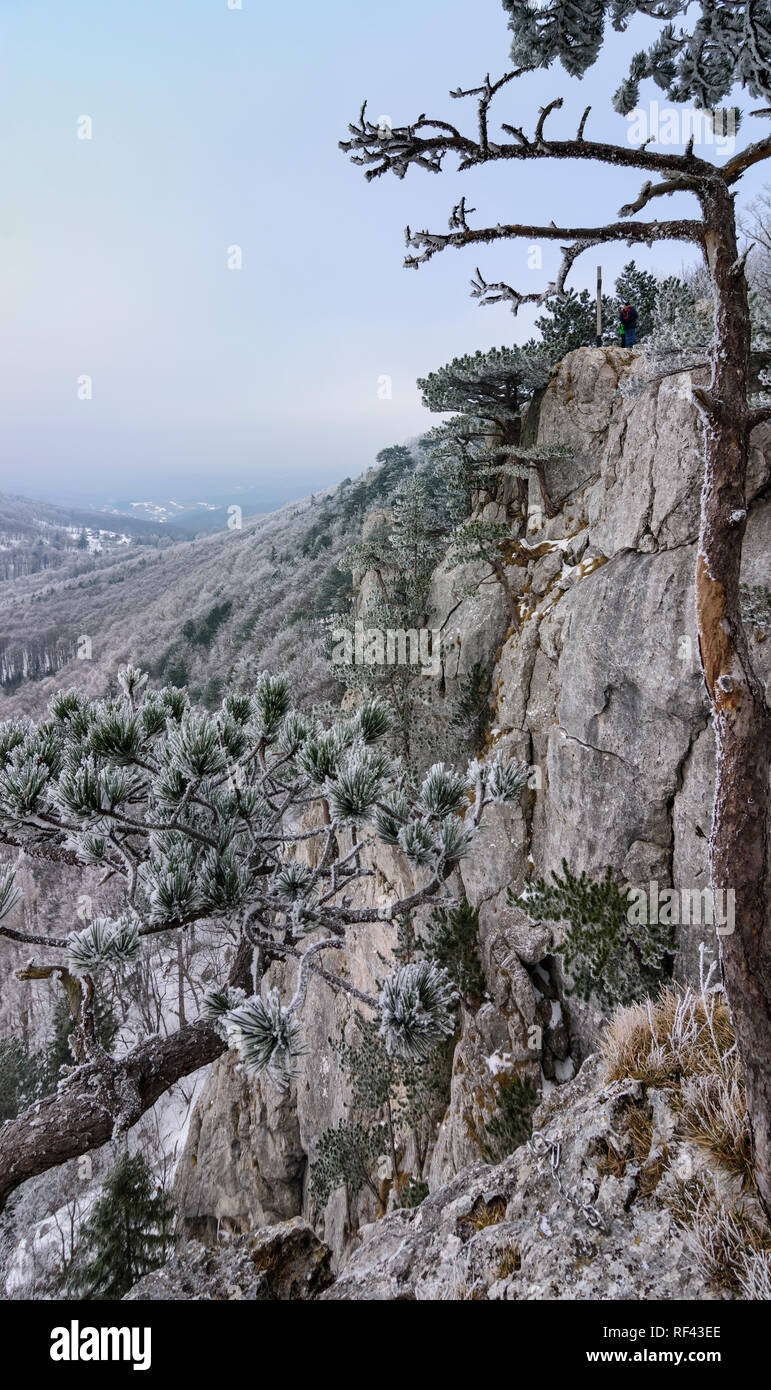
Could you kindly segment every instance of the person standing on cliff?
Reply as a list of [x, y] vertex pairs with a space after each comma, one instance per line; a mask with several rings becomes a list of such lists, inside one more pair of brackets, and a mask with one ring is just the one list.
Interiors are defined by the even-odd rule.
[[636, 338], [637, 312], [635, 308], [627, 303], [625, 303], [620, 310], [620, 330], [622, 341], [622, 346], [627, 347], [631, 347], [635, 345]]

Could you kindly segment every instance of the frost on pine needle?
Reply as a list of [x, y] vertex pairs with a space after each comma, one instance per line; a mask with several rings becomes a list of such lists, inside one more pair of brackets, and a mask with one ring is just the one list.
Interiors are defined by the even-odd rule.
[[183, 840], [169, 837], [162, 845], [155, 845], [156, 851], [142, 873], [142, 882], [148, 898], [151, 920], [155, 923], [170, 920], [182, 920], [200, 909], [201, 901], [195, 867], [195, 857], [193, 847]]
[[139, 947], [139, 924], [127, 918], [116, 920], [101, 917], [96, 918], [83, 929], [70, 935], [67, 939], [67, 965], [74, 974], [85, 974], [107, 964], [120, 965], [130, 960], [136, 953]]
[[258, 679], [256, 689], [252, 699], [253, 712], [259, 735], [266, 745], [272, 744], [278, 736], [290, 707], [289, 678], [283, 674], [274, 675], [263, 671]]
[[528, 765], [523, 762], [505, 762], [501, 753], [497, 753], [485, 771], [486, 788], [489, 799], [498, 804], [506, 804], [515, 801], [527, 784], [529, 773]]
[[274, 880], [274, 887], [280, 897], [288, 902], [293, 903], [308, 896], [312, 891], [315, 881], [313, 870], [307, 865], [297, 861], [289, 861], [281, 867]]
[[348, 752], [336, 775], [328, 779], [325, 790], [333, 816], [346, 823], [358, 824], [369, 819], [382, 790], [389, 771], [389, 760], [385, 755], [363, 747], [357, 747]]
[[296, 712], [290, 712], [283, 721], [278, 741], [280, 749], [292, 757], [296, 756], [311, 734], [311, 723], [308, 718]]
[[401, 827], [398, 832], [397, 843], [411, 863], [418, 865], [430, 863], [436, 854], [436, 845], [434, 835], [430, 827], [419, 821], [411, 821], [406, 825]]
[[117, 679], [119, 687], [124, 694], [129, 700], [133, 700], [136, 695], [148, 682], [148, 673], [133, 665], [127, 665], [118, 672]]
[[241, 1005], [246, 998], [245, 990], [229, 986], [212, 986], [204, 994], [201, 1005], [200, 1016], [206, 1021], [216, 1023], [224, 1023], [226, 1015]]
[[438, 828], [437, 842], [439, 862], [443, 864], [454, 865], [470, 853], [474, 838], [472, 829], [466, 827], [462, 821], [456, 817], [448, 816], [442, 822]]
[[224, 770], [226, 763], [217, 726], [213, 719], [206, 714], [191, 712], [183, 717], [179, 727], [170, 731], [168, 742], [172, 763], [185, 777], [198, 778], [210, 777]]
[[380, 1031], [389, 1052], [403, 1059], [418, 1062], [425, 1061], [440, 1041], [454, 1032], [457, 991], [445, 971], [426, 960], [400, 967], [388, 977], [379, 998]]
[[375, 810], [373, 817], [374, 828], [379, 838], [386, 844], [395, 845], [399, 843], [399, 834], [409, 817], [410, 811], [409, 804], [405, 796], [400, 793], [392, 793], [383, 797]]
[[468, 784], [466, 778], [448, 768], [442, 763], [436, 763], [428, 771], [422, 783], [419, 804], [425, 814], [443, 817], [460, 810], [468, 801]]
[[6, 919], [21, 900], [22, 895], [15, 882], [15, 873], [12, 867], [4, 865], [0, 868], [0, 920]]
[[370, 699], [363, 704], [357, 714], [357, 724], [363, 742], [367, 745], [374, 743], [383, 737], [388, 731], [390, 724], [390, 715], [387, 707], [380, 699]]
[[334, 730], [312, 734], [304, 744], [297, 757], [299, 768], [318, 786], [323, 786], [336, 772], [343, 749], [339, 734]]
[[264, 1074], [281, 1090], [286, 1090], [296, 1072], [292, 1066], [293, 1060], [308, 1051], [301, 1043], [302, 1031], [300, 1024], [281, 1003], [279, 991], [274, 988], [267, 991], [265, 998], [254, 997], [224, 1015], [224, 1022], [246, 1071], [254, 1076]]

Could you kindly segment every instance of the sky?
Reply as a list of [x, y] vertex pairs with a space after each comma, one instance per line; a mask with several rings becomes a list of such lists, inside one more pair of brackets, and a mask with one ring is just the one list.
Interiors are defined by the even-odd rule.
[[[367, 96], [370, 113], [399, 125], [424, 112], [474, 126], [474, 104], [449, 100], [448, 91], [506, 71], [510, 38], [500, 0], [389, 0], [388, 5], [363, 5], [360, 0], [295, 0], [291, 5], [208, 0], [4, 0], [0, 20], [0, 161], [4, 175], [0, 234], [0, 488], [60, 501], [210, 496], [250, 486], [272, 507], [365, 470], [380, 450], [437, 423], [421, 405], [415, 380], [458, 354], [527, 339], [537, 311], [478, 306], [467, 291], [476, 263], [489, 281], [503, 279], [529, 290], [552, 279], [559, 253], [545, 245], [542, 270], [531, 269], [527, 242], [443, 253], [417, 272], [403, 268], [403, 227], [442, 229], [461, 193], [483, 221], [603, 221], [637, 193], [645, 175], [572, 164], [498, 165], [458, 175], [450, 162], [440, 177], [419, 170], [367, 183], [336, 146]], [[581, 83], [554, 69], [511, 85], [496, 103], [500, 119], [532, 127], [539, 107], [558, 94], [566, 98], [550, 129], [572, 135], [585, 104], [594, 103], [587, 134], [626, 142], [628, 124], [611, 110], [610, 97], [649, 21], [642, 20], [628, 36], [612, 36], [600, 61]], [[601, 251], [606, 286], [629, 257], [661, 273], [673, 273], [693, 253], [675, 244], [631, 251], [625, 245]], [[590, 251], [576, 264], [570, 284], [593, 287], [597, 257]], [[743, 197], [759, 192], [763, 177], [753, 172]]]

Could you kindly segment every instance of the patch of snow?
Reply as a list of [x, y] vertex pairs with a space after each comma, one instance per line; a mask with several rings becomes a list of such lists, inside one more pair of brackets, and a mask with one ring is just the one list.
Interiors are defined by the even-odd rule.
[[499, 1075], [509, 1073], [512, 1069], [512, 1053], [502, 1053], [497, 1050], [485, 1059], [490, 1074], [495, 1077]]

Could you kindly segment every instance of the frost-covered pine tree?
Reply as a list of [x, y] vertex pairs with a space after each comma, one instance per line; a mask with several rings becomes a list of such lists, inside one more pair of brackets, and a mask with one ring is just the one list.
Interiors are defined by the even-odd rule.
[[[543, 302], [547, 312], [536, 320], [535, 325], [556, 362], [570, 351], [582, 346], [596, 344], [596, 299], [585, 289], [578, 291], [567, 287], [563, 294], [556, 294]], [[641, 268], [633, 260], [626, 264], [616, 280], [614, 296], [602, 294], [602, 342], [611, 345], [619, 345], [619, 310], [627, 302], [634, 305], [638, 313], [637, 337], [639, 342], [650, 332], [652, 311], [658, 284], [656, 276]]]
[[464, 590], [470, 595], [479, 589], [479, 583], [492, 578], [500, 585], [505, 601], [510, 626], [516, 630], [520, 625], [519, 611], [515, 592], [510, 581], [508, 572], [512, 542], [511, 531], [506, 523], [471, 519], [458, 529], [454, 538], [453, 560], [457, 565], [480, 564], [487, 567], [487, 572], [480, 581]]
[[617, 336], [620, 309], [626, 302], [634, 306], [638, 313], [637, 332], [637, 342], [644, 341], [652, 331], [654, 310], [661, 283], [654, 274], [640, 267], [632, 260], [624, 266], [615, 283], [615, 299], [613, 307], [613, 328]]
[[[390, 1053], [415, 1060], [453, 1028], [454, 991], [441, 970], [418, 962], [397, 966], [374, 994], [358, 989], [335, 964], [351, 926], [392, 929], [419, 906], [453, 904], [446, 881], [472, 844], [488, 804], [516, 801], [526, 783], [526, 767], [501, 761], [475, 762], [464, 776], [438, 763], [420, 781], [383, 750], [390, 716], [381, 701], [366, 699], [355, 714], [329, 721], [293, 710], [288, 677], [263, 672], [251, 693], [228, 693], [214, 713], [193, 706], [186, 691], [173, 687], [149, 690], [145, 674], [132, 667], [122, 670], [116, 696], [96, 701], [74, 692], [59, 694], [38, 726], [18, 719], [0, 725], [0, 843], [55, 862], [96, 867], [122, 890], [120, 911], [95, 911], [92, 919], [59, 938], [13, 925], [19, 894], [10, 864], [0, 868], [0, 937], [31, 946], [35, 953], [20, 977], [57, 980], [64, 985], [73, 1019], [70, 1047], [74, 1064], [56, 1090], [0, 1128], [0, 1204], [22, 1181], [125, 1133], [174, 1082], [234, 1047], [245, 1070], [285, 1089], [301, 1064], [305, 1049], [303, 1019], [310, 983], [316, 976], [369, 1011]], [[165, 1037], [151, 1036], [116, 1058], [104, 1050], [95, 1021], [95, 1005], [105, 973], [134, 967], [150, 944], [188, 931], [203, 922], [219, 946], [220, 976], [207, 990], [199, 1018]], [[415, 873], [415, 891], [374, 908], [357, 891], [373, 874], [368, 851], [378, 840], [400, 850]], [[297, 962], [294, 991], [285, 997], [260, 981], [265, 959]]]
[[[609, 171], [640, 170], [645, 176], [638, 194], [607, 222], [566, 218], [558, 179], [553, 179], [555, 220], [529, 221], [517, 206], [517, 220], [478, 225], [463, 197], [452, 209], [447, 230], [406, 228], [407, 266], [420, 267], [448, 248], [490, 248], [513, 239], [559, 244], [563, 258], [555, 278], [541, 289], [525, 289], [475, 273], [471, 293], [482, 303], [509, 304], [513, 310], [565, 294], [568, 274], [582, 253], [616, 242], [648, 247], [673, 240], [695, 248], [704, 259], [714, 302], [710, 384], [692, 388], [704, 425], [704, 475], [696, 584], [696, 600], [702, 668], [711, 704], [717, 748], [715, 806], [710, 848], [712, 889], [736, 892], [736, 931], [720, 943], [753, 1128], [756, 1179], [765, 1206], [771, 1214], [771, 928], [768, 917], [769, 869], [771, 865], [771, 717], [743, 627], [739, 584], [742, 544], [747, 522], [747, 472], [751, 431], [771, 418], [771, 402], [749, 400], [751, 321], [745, 265], [738, 246], [735, 199], [745, 172], [771, 157], [767, 124], [771, 107], [771, 0], [576, 0], [568, 5], [562, 0], [503, 0], [512, 33], [511, 66], [501, 77], [450, 92], [454, 103], [472, 99], [476, 111], [468, 130], [442, 115], [384, 127], [369, 119], [365, 103], [341, 147], [369, 180], [391, 173], [402, 179], [411, 166], [439, 174], [453, 158], [460, 172], [502, 162], [554, 169], [563, 159]], [[642, 41], [621, 81], [608, 96], [618, 114], [632, 113], [650, 79], [669, 101], [705, 112], [730, 111], [736, 133], [735, 88], [755, 102], [744, 121], [755, 127], [747, 140], [724, 158], [710, 158], [716, 149], [689, 137], [682, 149], [646, 140], [616, 143], [593, 134], [590, 107], [569, 112], [573, 91], [556, 92], [528, 124], [513, 98], [519, 78], [559, 63], [570, 76], [583, 77], [602, 55], [612, 57], [612, 32], [634, 27]], [[493, 126], [494, 102], [508, 105], [502, 120]]]
[[390, 562], [400, 579], [404, 617], [409, 623], [424, 618], [431, 575], [446, 545], [447, 524], [436, 505], [425, 477], [418, 473], [401, 483], [394, 494], [392, 501], [392, 518], [389, 532]]
[[429, 410], [439, 412], [458, 412], [487, 422], [496, 429], [504, 443], [518, 443], [522, 410], [536, 389], [548, 383], [554, 358], [541, 344], [530, 343], [524, 347], [502, 347], [457, 358], [416, 382], [423, 396], [423, 403]]
[[689, 286], [674, 277], [669, 277], [660, 283], [653, 307], [651, 331], [645, 345], [646, 357], [653, 363], [662, 365], [669, 371], [685, 370], [690, 366], [699, 366], [706, 361], [714, 330], [714, 317], [711, 304], [696, 299]]
[[530, 342], [523, 347], [504, 347], [455, 359], [417, 382], [425, 406], [435, 413], [460, 412], [428, 434], [422, 445], [442, 478], [454, 519], [463, 523], [472, 510], [475, 493], [482, 489], [494, 490], [505, 475], [515, 478], [521, 516], [527, 515], [528, 482], [531, 469], [539, 481], [546, 515], [552, 514], [544, 466], [563, 450], [522, 445], [523, 411], [535, 392], [547, 384], [557, 359], [568, 349], [562, 336], [547, 342]]

